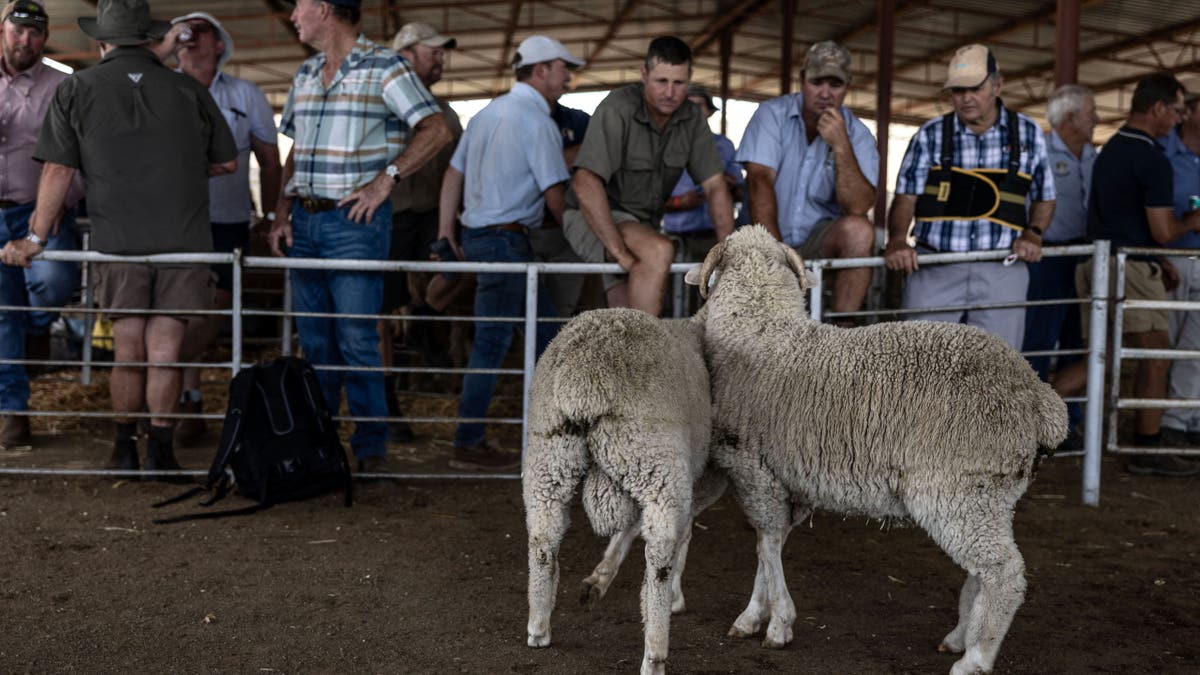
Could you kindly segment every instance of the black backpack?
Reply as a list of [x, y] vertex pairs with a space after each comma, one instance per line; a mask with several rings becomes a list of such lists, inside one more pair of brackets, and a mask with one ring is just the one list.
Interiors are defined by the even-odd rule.
[[306, 360], [295, 357], [280, 357], [240, 371], [230, 384], [228, 405], [219, 446], [204, 485], [173, 498], [154, 504], [156, 508], [179, 502], [203, 491], [215, 491], [201, 506], [210, 506], [227, 495], [231, 486], [229, 472], [233, 477], [233, 485], [240, 494], [256, 501], [256, 505], [234, 510], [191, 514], [154, 520], [160, 524], [254, 513], [278, 503], [309, 498], [341, 489], [344, 493], [347, 508], [352, 504], [352, 476], [347, 458], [314, 371]]

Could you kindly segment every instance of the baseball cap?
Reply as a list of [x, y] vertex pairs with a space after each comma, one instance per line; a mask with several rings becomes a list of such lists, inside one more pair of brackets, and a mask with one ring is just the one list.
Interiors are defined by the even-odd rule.
[[6, 20], [16, 25], [21, 25], [39, 27], [45, 32], [48, 28], [48, 18], [44, 8], [39, 4], [30, 0], [14, 0], [5, 5], [0, 16], [0, 23]]
[[541, 35], [533, 35], [522, 41], [518, 47], [512, 61], [512, 66], [514, 70], [530, 65], [561, 59], [573, 68], [583, 65], [584, 61], [572, 55], [560, 41]]
[[218, 71], [228, 62], [232, 55], [234, 48], [234, 43], [232, 38], [216, 18], [210, 14], [205, 12], [197, 11], [174, 18], [170, 21], [172, 25], [195, 19], [200, 19], [210, 24], [216, 32], [220, 41], [224, 44], [224, 50], [218, 60]]
[[426, 46], [453, 49], [457, 46], [457, 39], [442, 35], [430, 24], [419, 22], [412, 22], [403, 25], [396, 35], [392, 43], [392, 50], [397, 51], [419, 44]]
[[980, 44], [971, 44], [958, 49], [949, 64], [944, 89], [957, 88], [973, 88], [979, 86], [992, 74], [998, 72], [997, 65], [994, 56], [988, 47]]
[[808, 50], [802, 70], [804, 74], [805, 79], [810, 80], [826, 77], [834, 77], [849, 85], [851, 79], [850, 69], [851, 57], [848, 50], [832, 41], [822, 41], [814, 44]]
[[693, 83], [688, 86], [687, 95], [689, 98], [695, 96], [703, 99], [711, 111], [715, 112], [721, 109], [716, 105], [707, 88], [700, 84]]

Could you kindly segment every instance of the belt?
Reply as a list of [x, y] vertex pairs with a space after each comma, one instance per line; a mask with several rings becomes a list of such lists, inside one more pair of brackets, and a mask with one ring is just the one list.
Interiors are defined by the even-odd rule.
[[307, 197], [298, 197], [300, 203], [305, 210], [311, 213], [318, 213], [332, 210], [337, 208], [337, 201], [330, 199]]
[[488, 229], [527, 234], [528, 228], [525, 226], [518, 223], [506, 223], [487, 226], [483, 229]]
[[0, 210], [5, 210], [17, 207], [23, 205], [20, 203], [15, 201], [9, 200], [0, 200]]

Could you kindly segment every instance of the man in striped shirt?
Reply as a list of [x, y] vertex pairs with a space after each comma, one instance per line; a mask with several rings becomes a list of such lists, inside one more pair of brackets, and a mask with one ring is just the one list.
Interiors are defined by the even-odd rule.
[[[401, 56], [359, 34], [361, 0], [298, 0], [291, 18], [301, 41], [319, 51], [303, 63], [296, 75], [282, 116], [281, 132], [295, 140], [284, 167], [282, 191], [270, 237], [273, 252], [303, 258], [386, 259], [391, 235], [390, 194], [396, 182], [411, 175], [452, 139], [439, 105]], [[379, 368], [381, 364], [375, 320], [366, 318], [342, 319], [298, 317], [296, 321], [305, 356], [317, 366], [325, 398], [331, 407], [337, 409], [344, 380], [350, 413], [358, 418], [387, 416], [382, 372], [323, 370], [321, 365]], [[292, 270], [293, 307], [298, 312], [377, 315], [382, 301], [382, 273], [339, 270]], [[358, 422], [350, 442], [362, 472], [385, 471], [387, 424], [380, 422]]]
[[[945, 88], [950, 94], [955, 112], [924, 124], [911, 141], [898, 176], [890, 217], [885, 259], [888, 269], [910, 273], [902, 299], [904, 308], [962, 307], [1025, 301], [1030, 277], [1024, 263], [1041, 259], [1041, 236], [1049, 225], [1054, 210], [1055, 188], [1047, 157], [1045, 139], [1038, 125], [1026, 116], [1007, 110], [999, 99], [1002, 80], [993, 55], [987, 47], [977, 44], [959, 48], [950, 64]], [[968, 323], [997, 334], [1016, 349], [1020, 349], [1024, 332], [1024, 310], [1020, 307], [1007, 309], [958, 309], [917, 314], [916, 319]], [[978, 262], [928, 266], [918, 270], [917, 253], [1008, 250], [1016, 256], [1012, 261]], [[915, 216], [915, 249], [907, 240]], [[972, 198], [987, 194], [994, 196], [988, 204]], [[963, 177], [990, 186], [961, 184]]]

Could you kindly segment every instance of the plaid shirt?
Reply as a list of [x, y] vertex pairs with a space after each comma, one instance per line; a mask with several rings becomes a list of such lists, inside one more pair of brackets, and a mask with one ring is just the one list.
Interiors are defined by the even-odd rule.
[[439, 105], [402, 57], [388, 49], [370, 41], [360, 35], [327, 90], [320, 75], [326, 58], [321, 52], [306, 60], [296, 74], [282, 116], [280, 131], [295, 140], [293, 150], [294, 174], [285, 191], [286, 195], [339, 199], [366, 185], [403, 152], [412, 128], [428, 115], [441, 112]]
[[[926, 222], [916, 221], [913, 233], [918, 242], [939, 251], [950, 252], [1009, 249], [1020, 232], [986, 220], [947, 220]], [[953, 166], [967, 169], [982, 168], [1006, 169], [1008, 164], [1008, 122], [1006, 108], [998, 105], [998, 122], [979, 136], [968, 130], [955, 115], [955, 130]], [[924, 124], [911, 140], [898, 174], [895, 192], [899, 194], [919, 195], [923, 192], [931, 166], [939, 164], [942, 134], [942, 118], [938, 117]], [[1033, 176], [1026, 202], [1055, 200], [1056, 195], [1052, 172], [1048, 171], [1047, 151], [1043, 133], [1035, 122], [1023, 114], [1018, 114], [1021, 157], [1019, 171]]]

